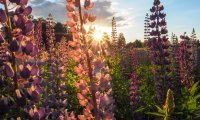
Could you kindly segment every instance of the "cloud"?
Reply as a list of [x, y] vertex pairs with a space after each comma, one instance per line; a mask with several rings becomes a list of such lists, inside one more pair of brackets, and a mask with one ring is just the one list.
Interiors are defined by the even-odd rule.
[[32, 5], [37, 5], [42, 4], [47, 0], [31, 0], [30, 3]]
[[52, 14], [55, 19], [55, 20], [60, 22], [65, 23], [66, 19], [66, 8], [65, 10], [66, 5], [62, 3], [65, 1], [62, 1], [56, 2], [45, 0], [34, 0], [34, 1], [32, 0], [30, 4], [33, 5], [33, 15], [37, 17], [42, 17], [46, 18], [47, 17], [49, 13], [53, 13]]
[[[130, 18], [127, 17], [127, 10], [129, 9], [118, 10], [120, 9], [116, 8], [118, 4], [117, 0], [98, 0], [93, 0], [95, 4], [95, 8], [90, 11], [96, 15], [97, 15], [97, 19], [94, 24], [97, 24], [106, 27], [111, 26], [111, 22], [113, 17], [116, 17], [117, 25], [118, 27], [131, 26]], [[54, 15], [55, 20], [60, 22], [65, 23], [67, 19], [66, 14], [66, 1], [64, 0], [31, 0], [30, 4], [33, 6], [33, 15], [36, 17], [42, 17], [46, 18], [49, 13], [52, 13], [53, 17]]]
[[110, 26], [112, 18], [113, 17], [114, 17], [115, 12], [111, 11], [110, 10], [110, 9], [112, 5], [111, 1], [96, 1], [94, 2], [95, 4], [94, 8], [95, 6], [94, 10], [93, 8], [91, 12], [95, 14], [96, 16], [97, 14], [97, 19], [95, 23], [97, 24], [101, 24], [103, 26]]
[[95, 1], [95, 7], [92, 12], [93, 12], [97, 15], [97, 19], [96, 24], [99, 24], [103, 26], [111, 26], [112, 18], [115, 17], [117, 23], [117, 27], [124, 27], [129, 26], [129, 27], [131, 26], [131, 22], [129, 22], [133, 19], [131, 18], [126, 16], [131, 16], [127, 14], [131, 13], [127, 10], [129, 10], [129, 8], [125, 9], [120, 9], [118, 5], [118, 1], [116, 0], [113, 1], [109, 0], [110, 1], [106, 0], [99, 1], [101, 0], [97, 1]]

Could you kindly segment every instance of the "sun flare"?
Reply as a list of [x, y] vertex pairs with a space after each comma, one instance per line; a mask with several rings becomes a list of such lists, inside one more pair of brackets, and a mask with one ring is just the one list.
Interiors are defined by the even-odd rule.
[[95, 30], [94, 35], [95, 40], [96, 40], [100, 41], [102, 38], [103, 32], [102, 32], [99, 30]]

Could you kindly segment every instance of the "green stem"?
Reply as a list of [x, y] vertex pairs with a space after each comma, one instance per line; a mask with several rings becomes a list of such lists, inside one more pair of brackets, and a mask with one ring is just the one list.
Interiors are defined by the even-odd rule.
[[8, 38], [8, 43], [9, 43], [11, 39], [12, 37], [12, 33], [11, 34], [12, 28], [11, 22], [8, 9], [7, 2], [8, 1], [4, 0], [3, 3], [4, 6], [7, 19], [8, 35], [9, 36], [11, 37], [9, 40]]

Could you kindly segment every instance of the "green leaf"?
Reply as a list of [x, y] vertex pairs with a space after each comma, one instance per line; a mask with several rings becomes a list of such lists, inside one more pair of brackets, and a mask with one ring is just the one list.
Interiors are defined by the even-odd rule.
[[172, 114], [177, 115], [183, 115], [185, 113], [181, 112], [175, 112]]
[[159, 113], [165, 113], [164, 110], [159, 107], [160, 106], [155, 105], [158, 110]]
[[199, 94], [195, 96], [194, 99], [196, 100], [200, 99], [200, 94]]
[[14, 98], [8, 94], [4, 94], [8, 97], [9, 97], [12, 102], [14, 102]]
[[194, 95], [197, 91], [198, 90], [198, 86], [199, 82], [196, 82], [192, 87], [190, 91], [190, 93], [193, 97]]
[[145, 114], [151, 115], [163, 117], [165, 117], [165, 115], [160, 113], [152, 112], [148, 112]]
[[136, 108], [135, 112], [142, 112], [147, 108], [143, 107], [141, 107], [137, 109]]

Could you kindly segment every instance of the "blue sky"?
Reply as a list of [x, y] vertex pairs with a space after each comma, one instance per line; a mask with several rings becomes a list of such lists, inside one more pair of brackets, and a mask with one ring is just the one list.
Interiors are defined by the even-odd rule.
[[[144, 32], [144, 19], [146, 14], [153, 5], [153, 0], [90, 0], [95, 2], [95, 7], [93, 11], [97, 16], [97, 21], [95, 24], [100, 31], [105, 31], [110, 33], [111, 29], [111, 21], [112, 17], [116, 17], [118, 28], [117, 26], [118, 33], [123, 32], [127, 42], [131, 42], [137, 39], [143, 40]], [[189, 37], [194, 27], [198, 38], [200, 38], [200, 0], [160, 0], [162, 4], [163, 4], [165, 8], [164, 12], [167, 13], [166, 20], [168, 24], [167, 27], [169, 31], [169, 37], [173, 31], [179, 36], [186, 31]], [[51, 12], [54, 16], [56, 20], [65, 23], [66, 19], [67, 21], [65, 7], [66, 3], [65, 0], [30, 0], [30, 3], [33, 7], [33, 15], [37, 17], [45, 17]]]
[[[200, 14], [200, 0], [161, 0], [161, 1], [165, 8], [164, 12], [167, 13], [166, 20], [168, 24], [167, 23], [167, 27], [169, 31], [169, 35], [170, 37], [172, 32], [173, 32], [177, 34], [179, 36], [184, 32], [188, 32], [186, 33], [190, 36], [191, 33], [194, 26], [199, 39], [200, 35], [200, 15], [198, 15], [198, 13]], [[129, 8], [127, 7], [133, 8], [132, 15], [134, 18], [133, 24], [136, 24], [132, 27], [127, 29], [124, 28], [121, 32], [125, 33], [126, 38], [131, 41], [132, 41], [138, 38], [139, 39], [143, 39], [143, 28], [145, 13], [148, 12], [149, 12], [149, 8], [152, 6], [153, 2], [153, 0], [119, 0], [119, 5], [122, 6], [124, 8]]]

